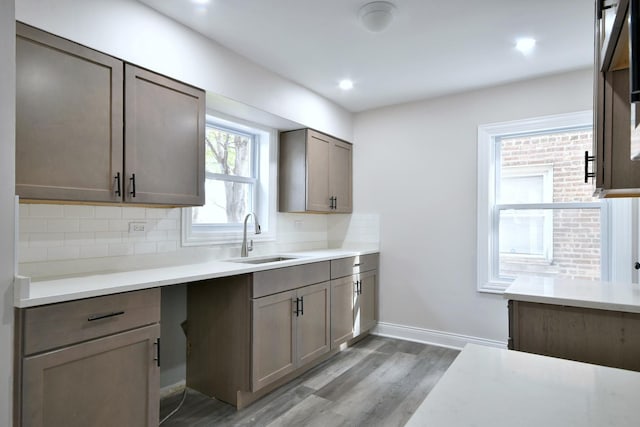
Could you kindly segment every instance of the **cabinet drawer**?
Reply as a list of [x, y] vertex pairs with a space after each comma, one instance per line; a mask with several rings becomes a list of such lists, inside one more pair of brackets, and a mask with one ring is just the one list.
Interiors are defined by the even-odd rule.
[[379, 254], [369, 254], [367, 255], [363, 255], [338, 259], [331, 261], [331, 279], [334, 279], [360, 273], [363, 272], [377, 269], [378, 267]]
[[24, 345], [23, 354], [27, 355], [96, 338], [159, 322], [160, 318], [160, 288], [150, 289], [91, 298], [25, 309], [23, 313], [24, 335]]
[[252, 298], [258, 298], [264, 296], [286, 291], [313, 284], [320, 283], [329, 280], [330, 274], [330, 265], [329, 261], [301, 265], [257, 272], [253, 274], [253, 281]]

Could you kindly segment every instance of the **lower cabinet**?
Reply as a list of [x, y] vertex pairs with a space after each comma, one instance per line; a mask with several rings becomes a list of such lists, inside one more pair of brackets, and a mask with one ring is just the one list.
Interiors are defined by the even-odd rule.
[[[376, 306], [376, 300], [378, 273], [377, 269], [378, 263], [378, 254], [359, 256], [332, 261], [331, 300], [331, 347], [335, 348], [342, 344], [367, 332], [374, 327], [377, 321]], [[349, 276], [333, 278], [351, 272]]]
[[308, 286], [295, 291], [286, 292], [252, 300], [253, 327], [252, 332], [252, 390], [256, 391], [322, 355], [330, 350], [329, 335], [329, 282]]
[[151, 289], [19, 310], [18, 315], [20, 350], [19, 362], [20, 408], [16, 425], [35, 426], [157, 426], [159, 419], [159, 385], [160, 289]]
[[187, 386], [240, 408], [250, 403], [290, 374], [294, 375], [295, 371], [310, 367], [330, 351], [330, 304], [329, 261], [191, 283], [188, 287], [187, 305], [188, 319]]
[[515, 350], [629, 370], [640, 371], [640, 313], [634, 313], [519, 301], [509, 300], [509, 348]]

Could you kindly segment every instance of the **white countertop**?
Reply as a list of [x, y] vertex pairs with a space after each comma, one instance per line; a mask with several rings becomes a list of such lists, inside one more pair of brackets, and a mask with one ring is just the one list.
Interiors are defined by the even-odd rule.
[[426, 426], [433, 427], [483, 426], [500, 427], [556, 427], [602, 427], [606, 426], [627, 427], [640, 426], [640, 373], [508, 350], [468, 344], [445, 373], [406, 425], [410, 427]]
[[[14, 305], [21, 308], [117, 293], [223, 277], [292, 266], [353, 256], [377, 253], [377, 250], [361, 251], [334, 249], [302, 252], [279, 253], [275, 256], [291, 256], [295, 259], [271, 263], [258, 264], [240, 263], [222, 260], [193, 264], [129, 271], [119, 271], [31, 280], [27, 278], [17, 278], [14, 285]], [[267, 258], [262, 256], [254, 258]]]
[[[519, 277], [507, 289], [504, 294], [505, 298], [512, 300], [551, 304], [629, 312], [640, 313], [640, 284], [607, 282], [585, 280], [537, 277]], [[640, 418], [637, 424], [640, 425]]]

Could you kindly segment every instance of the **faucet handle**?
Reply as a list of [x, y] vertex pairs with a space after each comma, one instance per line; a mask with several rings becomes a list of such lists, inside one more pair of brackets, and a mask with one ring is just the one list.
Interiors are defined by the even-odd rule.
[[253, 246], [253, 239], [251, 239], [249, 244], [247, 248], [248, 253], [249, 252], [253, 250], [254, 249]]

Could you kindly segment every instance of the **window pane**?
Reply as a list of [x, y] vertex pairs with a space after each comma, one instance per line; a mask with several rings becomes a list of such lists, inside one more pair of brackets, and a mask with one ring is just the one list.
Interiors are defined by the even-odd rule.
[[499, 236], [499, 251], [501, 254], [522, 255], [533, 255], [541, 257], [547, 257], [546, 247], [550, 247], [551, 241], [551, 236], [545, 236], [545, 231], [551, 230], [550, 226], [551, 218], [551, 211], [539, 210], [524, 210], [514, 211], [500, 211]]
[[242, 134], [207, 126], [206, 131], [206, 171], [212, 173], [223, 174], [235, 176], [253, 177], [252, 167], [254, 159], [252, 159], [252, 137]]
[[232, 182], [233, 181], [210, 180], [206, 180], [205, 185], [205, 190], [206, 198], [205, 205], [201, 207], [196, 207], [192, 209], [192, 224], [236, 224], [241, 223], [245, 215], [252, 210], [250, 202], [252, 191], [252, 184]]
[[499, 203], [540, 203], [545, 202], [544, 197], [544, 175], [532, 175], [530, 176], [521, 176], [503, 177], [500, 181], [500, 199]]
[[559, 209], [502, 211], [500, 216], [499, 241], [499, 274], [504, 277], [522, 275], [550, 276], [574, 278], [600, 279], [600, 209], [584, 209]]
[[[592, 129], [582, 129], [541, 134], [523, 135], [498, 139], [498, 148], [500, 155], [497, 175], [500, 179], [497, 184], [498, 203], [532, 203], [520, 201], [531, 197], [531, 182], [526, 185], [530, 187], [521, 193], [512, 188], [514, 184], [512, 180], [517, 176], [524, 178], [542, 180], [544, 190], [551, 193], [548, 200], [544, 196], [545, 202], [590, 202], [598, 200], [593, 195], [593, 186], [591, 182], [584, 184], [584, 152], [592, 149]], [[547, 184], [544, 179], [553, 180]], [[515, 172], [520, 169], [520, 173]]]

